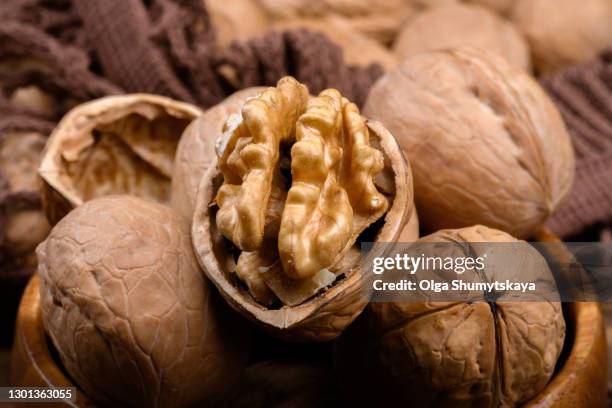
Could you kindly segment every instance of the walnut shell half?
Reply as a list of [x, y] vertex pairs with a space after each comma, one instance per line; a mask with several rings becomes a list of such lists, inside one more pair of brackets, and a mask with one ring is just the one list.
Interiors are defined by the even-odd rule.
[[[198, 193], [192, 228], [192, 239], [197, 256], [205, 272], [231, 306], [263, 328], [284, 339], [295, 341], [326, 341], [337, 337], [360, 313], [369, 301], [363, 287], [363, 279], [360, 269], [360, 255], [358, 250], [348, 252], [339, 265], [336, 280], [326, 289], [298, 305], [271, 309], [255, 301], [247, 289], [238, 284], [235, 274], [235, 262], [227, 240], [223, 239], [216, 223], [217, 207], [213, 203], [222, 181], [221, 174], [216, 164], [210, 166], [203, 178]], [[383, 153], [384, 167], [375, 179], [378, 189], [386, 194], [390, 207], [379, 225], [375, 225], [375, 235], [367, 239], [379, 242], [395, 242], [413, 213], [412, 175], [395, 139], [379, 122], [367, 121], [371, 144]]]
[[42, 178], [41, 194], [44, 209], [51, 224], [55, 224], [72, 209], [91, 199], [112, 194], [126, 194], [138, 196], [162, 203], [170, 203], [170, 181], [172, 176], [177, 145], [184, 130], [191, 121], [202, 114], [200, 109], [192, 105], [145, 93], [101, 98], [78, 106], [65, 115], [51, 135], [46, 145], [39, 171]]

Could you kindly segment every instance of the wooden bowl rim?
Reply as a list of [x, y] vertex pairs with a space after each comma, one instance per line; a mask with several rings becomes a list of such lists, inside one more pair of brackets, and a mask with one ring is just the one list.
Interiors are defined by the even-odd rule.
[[[599, 357], [605, 359], [605, 334], [603, 314], [598, 302], [577, 302], [567, 304], [572, 320], [571, 328], [573, 341], [568, 355], [559, 370], [540, 393], [524, 406], [529, 407], [551, 406], [551, 402], [561, 401], [563, 397], [576, 381], [576, 373], [588, 372], [589, 364], [603, 339], [604, 346], [603, 350], [604, 355]], [[21, 343], [27, 352], [27, 356], [35, 371], [46, 386], [69, 387], [75, 385], [61, 370], [51, 355], [47, 342], [43, 326], [40, 305], [39, 278], [35, 273], [27, 286], [18, 309], [15, 339], [15, 344]], [[94, 405], [88, 397], [77, 387], [77, 403], [68, 404], [74, 407]], [[544, 242], [561, 242], [547, 230], [542, 229], [536, 235], [538, 240]], [[14, 385], [31, 385], [29, 384], [17, 384], [13, 374], [11, 380]], [[605, 376], [606, 361], [602, 361]], [[602, 398], [606, 398], [605, 392]]]

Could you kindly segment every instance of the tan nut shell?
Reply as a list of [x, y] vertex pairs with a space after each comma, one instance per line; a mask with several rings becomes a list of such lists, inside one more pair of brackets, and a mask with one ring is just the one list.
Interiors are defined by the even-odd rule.
[[494, 11], [503, 16], [508, 16], [517, 2], [516, 0], [467, 0], [468, 3], [479, 4], [488, 8]]
[[421, 224], [428, 231], [482, 224], [500, 229], [520, 238], [528, 238], [558, 206], [570, 187], [574, 173], [574, 156], [570, 139], [559, 113], [539, 85], [521, 70], [512, 68], [499, 57], [472, 48], [421, 54], [412, 58], [379, 80], [371, 91], [364, 110], [365, 116], [382, 121], [398, 140], [411, 164], [415, 183], [415, 199]]
[[[370, 304], [366, 319], [350, 329], [341, 337], [336, 349], [336, 361], [347, 390], [359, 393], [355, 398], [374, 398], [384, 405], [380, 398], [386, 395], [405, 406], [433, 407], [448, 406], [510, 407], [515, 406], [532, 398], [542, 390], [551, 377], [564, 342], [565, 325], [560, 302], [547, 302], [497, 301], [491, 304], [484, 302], [467, 303], [427, 302], [374, 302]], [[519, 242], [508, 234], [481, 226], [475, 226], [458, 230], [444, 230], [423, 238], [430, 242]], [[529, 256], [542, 258], [535, 262], [551, 274], [545, 261], [534, 248]], [[364, 377], [363, 372], [368, 372], [367, 380], [375, 378], [366, 385], [357, 376]], [[490, 280], [495, 272], [484, 270]], [[523, 270], [519, 274], [529, 274], [532, 270]]]
[[127, 194], [139, 196], [163, 203], [170, 203], [170, 186], [177, 144], [184, 129], [193, 119], [201, 115], [201, 111], [195, 106], [159, 96], [144, 94], [105, 97], [79, 105], [66, 114], [50, 136], [38, 171], [42, 179], [41, 194], [47, 216], [53, 225], [73, 208], [90, 199], [112, 194]]
[[399, 33], [393, 48], [400, 61], [426, 51], [430, 51], [468, 46], [479, 48], [495, 53], [503, 57], [514, 66], [528, 70], [530, 69], [530, 60], [529, 49], [525, 40], [520, 32], [516, 29], [512, 23], [483, 7], [475, 5], [468, 5], [457, 3], [430, 8], [418, 15], [407, 23]]
[[172, 183], [171, 206], [187, 218], [192, 219], [197, 190], [201, 179], [211, 161], [215, 158], [215, 144], [218, 138], [222, 135], [225, 122], [230, 115], [238, 113], [247, 99], [257, 96], [267, 88], [264, 87], [253, 87], [238, 91], [228, 97], [222, 102], [206, 110], [203, 115], [192, 122], [185, 130], [179, 142], [176, 154]]
[[217, 43], [224, 47], [229, 47], [233, 41], [245, 41], [265, 35], [269, 29], [270, 23], [269, 18], [265, 10], [259, 5], [257, 0], [200, 0], [205, 1], [207, 10], [210, 15], [211, 21], [215, 29]]
[[[342, 267], [343, 278], [325, 291], [298, 306], [275, 309], [268, 309], [254, 301], [248, 291], [238, 286], [231, 272], [231, 254], [227, 251], [226, 244], [219, 240], [219, 233], [216, 227], [214, 209], [210, 204], [215, 196], [220, 180], [219, 172], [215, 166], [211, 166], [203, 178], [198, 193], [192, 228], [192, 239], [198, 259], [205, 273], [232, 307], [261, 327], [280, 337], [294, 341], [328, 341], [338, 336], [360, 313], [366, 305], [368, 300], [364, 291], [359, 261]], [[368, 121], [371, 143], [384, 153], [385, 159], [385, 168], [382, 173], [394, 181], [391, 187], [394, 197], [389, 209], [384, 218], [384, 223], [374, 240], [378, 242], [391, 242], [396, 240], [413, 211], [412, 178], [409, 168], [393, 136], [380, 123]]]
[[261, 4], [270, 14], [275, 21], [302, 19], [314, 20], [319, 19], [324, 19], [329, 16], [339, 17], [351, 28], [349, 32], [359, 32], [382, 44], [389, 44], [404, 20], [410, 17], [414, 11], [410, 1], [402, 0], [260, 0]]
[[111, 196], [92, 200], [72, 211], [54, 227], [49, 237], [38, 249], [42, 314], [44, 327], [56, 348], [65, 368], [90, 397], [108, 406], [152, 406], [160, 407], [181, 406], [208, 398], [223, 391], [240, 372], [246, 362], [246, 349], [242, 330], [237, 331], [229, 311], [202, 275], [191, 247], [189, 222], [167, 207], [135, 197], [123, 196]]
[[283, 30], [303, 27], [311, 31], [322, 33], [342, 49], [344, 58], [348, 64], [359, 65], [379, 64], [386, 70], [392, 69], [398, 62], [396, 56], [385, 47], [376, 41], [368, 37], [356, 29], [347, 18], [334, 15], [324, 17], [307, 19], [303, 18], [298, 19], [284, 20], [275, 23], [274, 28], [279, 30]]
[[518, 0], [511, 16], [513, 20], [526, 37], [531, 48], [534, 64], [537, 72], [542, 73], [553, 71], [563, 66], [585, 62], [593, 58], [599, 53], [612, 45], [612, 0]]

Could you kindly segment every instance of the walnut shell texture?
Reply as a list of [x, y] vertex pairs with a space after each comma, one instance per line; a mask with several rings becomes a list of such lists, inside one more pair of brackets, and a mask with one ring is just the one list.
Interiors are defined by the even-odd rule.
[[500, 57], [475, 49], [462, 49], [424, 53], [411, 58], [379, 80], [372, 89], [364, 109], [365, 116], [381, 121], [395, 136], [411, 164], [415, 183], [415, 199], [421, 224], [425, 230], [431, 232], [445, 228], [457, 228], [480, 224], [500, 229], [520, 238], [528, 238], [558, 206], [572, 184], [575, 164], [573, 149], [566, 128], [556, 108], [538, 84], [521, 70], [510, 66]]
[[192, 219], [198, 186], [208, 166], [215, 156], [215, 145], [217, 140], [222, 134], [226, 119], [233, 114], [238, 114], [246, 100], [256, 96], [266, 89], [265, 87], [251, 87], [236, 92], [228, 97], [222, 102], [206, 110], [203, 115], [192, 122], [185, 130], [179, 142], [176, 154], [172, 184], [172, 194], [171, 201], [172, 207], [186, 217]]
[[[296, 306], [287, 306], [277, 309], [270, 309], [256, 302], [246, 289], [237, 284], [234, 274], [235, 265], [227, 243], [222, 240], [215, 221], [215, 206], [210, 206], [220, 185], [220, 173], [216, 166], [211, 165], [202, 179], [198, 193], [192, 226], [192, 238], [197, 257], [205, 273], [216, 286], [221, 294], [233, 308], [262, 328], [279, 337], [292, 341], [328, 341], [338, 336], [361, 312], [368, 302], [367, 294], [363, 289], [363, 285], [359, 262], [359, 250], [355, 260], [348, 262], [348, 254], [346, 264], [340, 263], [339, 278], [329, 288]], [[389, 209], [384, 217], [384, 221], [373, 240], [381, 242], [390, 242], [395, 241], [413, 213], [412, 178], [409, 168], [393, 136], [378, 122], [367, 121], [371, 143], [384, 153], [385, 167], [380, 175], [392, 179]], [[416, 226], [413, 221], [412, 228]]]
[[79, 105], [64, 116], [49, 138], [38, 172], [43, 179], [41, 194], [47, 216], [53, 225], [71, 209], [90, 199], [113, 194], [131, 194], [163, 203], [170, 203], [170, 182], [173, 171], [175, 153], [181, 134], [191, 121], [202, 114], [195, 106], [159, 96], [144, 94], [105, 97]]
[[[365, 318], [342, 335], [336, 348], [336, 361], [348, 393], [354, 391], [358, 393], [354, 398], [378, 398], [385, 395], [408, 406], [430, 407], [445, 406], [515, 406], [532, 398], [543, 389], [551, 377], [564, 342], [565, 326], [560, 303], [546, 301], [538, 302], [506, 301], [465, 303], [431, 302], [405, 302], [371, 303]], [[511, 235], [481, 226], [441, 231], [424, 238], [430, 242], [517, 242]], [[368, 373], [367, 379], [375, 378], [372, 386], [364, 386], [356, 376]], [[542, 257], [536, 251], [528, 256]], [[527, 276], [531, 270], [518, 272]], [[540, 263], [548, 270], [543, 257]]]
[[530, 69], [530, 60], [529, 49], [525, 40], [522, 35], [511, 22], [506, 20], [484, 7], [459, 3], [455, 4], [444, 5], [427, 9], [408, 22], [402, 29], [398, 35], [394, 45], [394, 50], [400, 61], [423, 52], [467, 46], [479, 48], [495, 53], [503, 57], [514, 66], [528, 70]]
[[414, 12], [411, 1], [401, 0], [266, 0], [259, 0], [262, 6], [272, 16], [273, 20], [278, 21], [297, 19], [309, 19], [324, 18], [332, 16], [341, 18], [347, 24], [352, 27], [352, 31], [358, 31], [382, 44], [389, 44], [404, 20], [410, 17]]
[[211, 398], [222, 392], [241, 371], [246, 361], [245, 336], [233, 326], [231, 313], [208, 285], [199, 268], [191, 247], [188, 221], [169, 208], [137, 197], [110, 196], [89, 201], [71, 212], [55, 226], [47, 239], [38, 248], [41, 300], [44, 327], [53, 342], [66, 369], [90, 397], [108, 406], [148, 406], [155, 407], [180, 406]]
[[468, 3], [479, 4], [488, 8], [504, 16], [508, 16], [517, 2], [516, 0], [467, 0]]
[[608, 0], [518, 0], [512, 12], [512, 19], [527, 38], [533, 55], [534, 66], [539, 73], [553, 72], [563, 66], [586, 62], [596, 57], [599, 53], [612, 46], [612, 3]]

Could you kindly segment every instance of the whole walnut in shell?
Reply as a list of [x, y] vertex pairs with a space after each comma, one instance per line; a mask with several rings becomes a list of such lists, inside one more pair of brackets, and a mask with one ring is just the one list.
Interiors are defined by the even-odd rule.
[[419, 227], [413, 215], [411, 173], [395, 140], [380, 124], [368, 121], [360, 115], [357, 107], [333, 89], [325, 90], [315, 97], [310, 97], [307, 88], [290, 77], [284, 77], [276, 86], [245, 102], [239, 115], [229, 116], [217, 147], [217, 159], [202, 177], [196, 200], [192, 233], [194, 247], [204, 271], [232, 306], [247, 317], [274, 334], [292, 340], [326, 341], [335, 337], [364, 309], [368, 299], [362, 288], [360, 240], [395, 241], [402, 234], [414, 238], [416, 231], [405, 232], [403, 227], [414, 229]]
[[246, 362], [246, 348], [243, 343], [244, 333], [237, 330], [226, 307], [211, 289], [201, 273], [191, 247], [189, 222], [167, 207], [137, 197], [111, 196], [92, 200], [72, 211], [53, 228], [48, 238], [38, 248], [42, 317], [45, 329], [54, 344], [67, 371], [90, 397], [108, 406], [143, 406], [158, 407], [181, 406], [200, 401], [206, 401], [222, 392], [240, 372]]
[[79, 105], [66, 114], [57, 126], [48, 140], [39, 170], [42, 181], [41, 194], [48, 219], [53, 225], [72, 209], [91, 199], [113, 194], [126, 194], [138, 196], [162, 203], [170, 203], [171, 180], [177, 146], [182, 133], [189, 123], [202, 113], [196, 106], [159, 96], [144, 94], [105, 97]]
[[282, 20], [274, 25], [275, 29], [284, 30], [303, 27], [313, 32], [319, 32], [323, 34], [342, 49], [344, 58], [348, 64], [366, 66], [375, 63], [379, 64], [386, 70], [392, 69], [397, 63], [396, 56], [384, 46], [355, 29], [345, 17], [332, 15], [318, 18]]
[[245, 101], [260, 94], [266, 87], [253, 87], [238, 91], [228, 97], [222, 102], [206, 110], [202, 116], [191, 123], [185, 130], [179, 142], [176, 153], [172, 185], [171, 203], [173, 208], [191, 220], [195, 206], [196, 194], [200, 181], [210, 163], [215, 157], [215, 145], [218, 138], [222, 135], [225, 122], [229, 116], [239, 113]]
[[497, 12], [498, 13], [505, 16], [509, 15], [517, 2], [516, 0], [467, 0], [468, 4], [469, 3], [479, 4]]
[[512, 19], [528, 40], [532, 54], [535, 68], [540, 73], [553, 71], [563, 66], [585, 62], [596, 57], [596, 55], [612, 45], [612, 2], [608, 0], [518, 0], [512, 14]]
[[[352, 31], [357, 31], [378, 42], [385, 45], [391, 42], [402, 23], [414, 13], [413, 1], [399, 0], [259, 0], [264, 9], [270, 14], [275, 22], [286, 20], [305, 19], [319, 19], [331, 16], [342, 18], [348, 26], [352, 27]], [[440, 2], [449, 0], [436, 0]]]
[[[405, 302], [371, 303], [362, 320], [345, 332], [336, 345], [335, 358], [346, 392], [353, 398], [362, 401], [374, 398], [379, 405], [386, 397], [405, 406], [431, 407], [448, 406], [510, 407], [526, 402], [538, 394], [550, 380], [564, 343], [565, 324], [560, 303], [551, 301], [543, 296], [542, 301], [521, 301], [506, 299], [503, 294], [493, 302]], [[519, 242], [508, 234], [481, 226], [476, 226], [457, 230], [442, 230], [420, 240], [432, 243], [454, 244], [466, 254], [486, 250], [472, 243], [512, 243]], [[516, 264], [522, 266], [538, 267], [538, 272], [528, 268], [516, 272], [522, 276], [545, 274], [552, 279], [545, 259], [534, 249], [525, 245], [520, 251], [529, 262]], [[486, 268], [482, 272], [487, 280], [501, 279], [493, 265], [492, 270]]]
[[411, 58], [383, 77], [372, 88], [364, 109], [365, 115], [381, 121], [394, 135], [410, 161], [415, 182], [415, 200], [421, 225], [428, 231], [482, 224], [503, 230], [521, 238], [528, 238], [558, 206], [572, 184], [575, 159], [570, 139], [559, 113], [539, 85], [520, 69], [512, 68], [499, 57], [473, 48], [424, 53]]
[[401, 61], [422, 52], [469, 46], [483, 49], [497, 54], [503, 57], [514, 66], [530, 70], [530, 59], [528, 46], [522, 35], [511, 22], [504, 19], [488, 9], [477, 5], [458, 4], [450, 4], [429, 8], [419, 14], [404, 25], [395, 42], [393, 48]]

